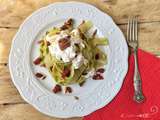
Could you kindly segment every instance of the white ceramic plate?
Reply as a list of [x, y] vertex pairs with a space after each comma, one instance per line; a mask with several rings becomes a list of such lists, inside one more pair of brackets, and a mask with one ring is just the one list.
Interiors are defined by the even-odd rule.
[[[25, 21], [21, 26], [19, 30], [13, 40], [9, 58], [9, 66], [11, 75], [13, 82], [17, 88], [23, 98], [41, 112], [46, 114], [52, 116], [63, 118], [83, 116], [87, 115], [96, 110], [108, 104], [116, 95], [120, 89], [127, 71], [128, 67], [128, 51], [124, 36], [120, 30], [113, 21], [111, 17], [92, 6], [88, 4], [76, 2], [58, 2], [60, 3], [55, 3], [43, 8], [42, 8], [35, 12], [29, 17]], [[58, 26], [64, 23], [68, 18], [73, 18], [76, 22], [76, 24], [80, 23], [83, 20], [90, 20], [94, 23], [94, 28], [98, 29], [98, 36], [106, 36], [109, 40], [109, 46], [102, 49], [108, 54], [108, 63], [105, 67], [106, 71], [104, 74], [105, 79], [100, 81], [88, 80], [84, 86], [80, 87], [77, 85], [72, 85], [73, 91], [75, 91], [71, 94], [54, 94], [52, 91], [54, 84], [53, 80], [47, 70], [41, 67], [35, 66], [33, 64], [33, 60], [39, 55], [38, 51], [38, 47], [39, 47], [36, 43], [41, 37], [47, 29], [54, 26]], [[43, 81], [37, 80], [33, 74], [38, 71], [43, 72], [47, 74], [47, 78]], [[78, 96], [79, 100], [75, 100], [74, 96]]]

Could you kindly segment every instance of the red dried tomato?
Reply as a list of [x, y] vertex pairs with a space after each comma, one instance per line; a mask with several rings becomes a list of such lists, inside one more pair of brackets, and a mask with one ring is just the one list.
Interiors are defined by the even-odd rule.
[[33, 62], [35, 65], [39, 65], [40, 64], [42, 59], [40, 58], [42, 57], [40, 57], [36, 58]]
[[99, 53], [98, 52], [95, 56], [95, 58], [97, 61], [100, 57]]
[[43, 80], [47, 77], [43, 74], [38, 72], [38, 73], [35, 74], [35, 76], [41, 80]]
[[62, 90], [61, 86], [57, 84], [53, 89], [52, 91], [55, 93], [61, 92]]
[[61, 50], [63, 50], [70, 46], [71, 45], [70, 41], [68, 37], [60, 39], [58, 43]]
[[65, 93], [72, 93], [72, 88], [70, 87], [66, 87], [65, 89]]
[[65, 67], [62, 73], [62, 77], [65, 78], [65, 77], [69, 77], [71, 72], [69, 68]]
[[104, 73], [105, 69], [103, 68], [99, 68], [96, 72], [100, 73]]
[[99, 74], [95, 74], [95, 76], [94, 74], [92, 78], [95, 80], [103, 80], [105, 78], [103, 76]]
[[47, 46], [50, 46], [51, 43], [48, 41], [47, 42]]

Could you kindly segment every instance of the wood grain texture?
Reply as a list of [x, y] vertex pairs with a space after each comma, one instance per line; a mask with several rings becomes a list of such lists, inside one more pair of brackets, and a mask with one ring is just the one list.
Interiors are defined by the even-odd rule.
[[[1, 105], [0, 108], [0, 120], [32, 120], [30, 119], [35, 120], [65, 120], [67, 119], [60, 119], [47, 116], [39, 112], [30, 105], [28, 104], [16, 104], [12, 105]], [[81, 120], [81, 118], [69, 118], [68, 120]]]
[[8, 57], [10, 49], [11, 44], [13, 37], [15, 34], [17, 30], [18, 29], [13, 29], [9, 28], [11, 29], [7, 28], [0, 28], [0, 63], [8, 63]]
[[13, 84], [11, 80], [11, 77], [10, 76], [8, 67], [4, 65], [0, 65], [0, 105], [3, 104], [18, 103], [25, 103], [20, 96], [17, 90]]
[[[155, 22], [151, 23], [147, 23], [139, 24], [139, 30], [138, 34], [139, 48], [140, 48], [148, 52], [155, 54], [157, 56], [159, 56], [160, 54], [160, 29], [159, 31], [160, 26], [160, 22]], [[125, 37], [127, 32], [126, 31], [127, 25], [121, 25], [119, 26], [125, 35]]]
[[[115, 21], [119, 24], [126, 23], [127, 21], [128, 16], [135, 15], [136, 15], [140, 17], [140, 21], [143, 22], [160, 21], [160, 11], [159, 7], [160, 5], [160, 1], [158, 0], [110, 0], [110, 2], [105, 2], [105, 3], [100, 0], [77, 0], [77, 1], [89, 3], [93, 5], [112, 16]], [[64, 2], [69, 1], [71, 0], [1, 0], [0, 5], [0, 26], [7, 27], [19, 27], [19, 26], [27, 16], [31, 14], [34, 11], [38, 9], [51, 3], [53, 3], [59, 1], [64, 1]]]

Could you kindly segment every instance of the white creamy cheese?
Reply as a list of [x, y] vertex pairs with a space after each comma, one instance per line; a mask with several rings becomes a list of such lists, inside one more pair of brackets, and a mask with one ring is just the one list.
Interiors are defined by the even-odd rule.
[[50, 53], [56, 57], [56, 58], [60, 60], [61, 58], [63, 61], [64, 62], [69, 62], [74, 58], [76, 54], [74, 49], [73, 46], [71, 46], [62, 51], [59, 47], [59, 45], [57, 44], [53, 45], [50, 45], [49, 48]]
[[80, 38], [78, 29], [74, 29], [71, 33], [71, 37], [70, 39], [71, 45], [65, 49], [63, 50], [61, 50], [58, 43], [60, 39], [67, 37], [68, 35], [65, 31], [61, 31], [60, 34], [50, 36], [48, 35], [46, 36], [46, 40], [50, 42], [52, 44], [49, 47], [49, 49], [50, 53], [58, 59], [62, 59], [63, 62], [72, 62], [72, 64], [76, 70], [77, 69], [83, 64], [84, 64], [85, 60], [84, 56], [80, 53], [76, 56], [75, 45], [75, 44], [79, 44], [83, 49], [85, 46], [82, 41], [84, 41]]
[[74, 44], [81, 44], [79, 45], [83, 48], [85, 48], [85, 46], [82, 41], [83, 41], [80, 36], [79, 30], [78, 29], [74, 29], [73, 31], [72, 29], [71, 36], [72, 34], [71, 38], [71, 42], [72, 40]]
[[72, 60], [72, 65], [73, 65], [75, 69], [77, 69], [84, 63], [84, 59], [85, 59], [83, 55], [81, 54], [82, 53], [78, 54], [76, 58]]

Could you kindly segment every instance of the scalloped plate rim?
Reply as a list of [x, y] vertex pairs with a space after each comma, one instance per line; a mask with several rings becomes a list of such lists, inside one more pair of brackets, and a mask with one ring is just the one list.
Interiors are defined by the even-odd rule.
[[[119, 92], [123, 83], [123, 81], [120, 83], [121, 84], [117, 91], [118, 91], [115, 95], [115, 96], [113, 96], [109, 99], [111, 100], [107, 100], [108, 102], [105, 103], [101, 105], [101, 106], [94, 110], [82, 115], [81, 114], [79, 115], [62, 116], [52, 115], [54, 114], [47, 113], [44, 111], [40, 109], [40, 108], [30, 101], [25, 97], [24, 97], [23, 93], [19, 87], [16, 83], [15, 81], [17, 81], [14, 78], [13, 73], [11, 69], [11, 62], [12, 64], [11, 58], [11, 54], [13, 51], [13, 46], [12, 46], [11, 47], [9, 57], [9, 68], [12, 80], [14, 84], [18, 90], [18, 91], [24, 100], [33, 106], [39, 111], [42, 113], [46, 114], [53, 117], [62, 118], [80, 117], [85, 116], [103, 107], [109, 103], [111, 102]], [[103, 13], [103, 14], [108, 16], [113, 21], [113, 19], [108, 15], [94, 6], [90, 5], [91, 4], [80, 2], [71, 1], [67, 2], [56, 2], [49, 5], [41, 8], [37, 10], [27, 17], [24, 21], [20, 26], [17, 32], [12, 41], [12, 45], [13, 45], [15, 40], [19, 33], [22, 28], [28, 19], [29, 19], [34, 15], [37, 13], [41, 12], [40, 11], [52, 6], [56, 4], [61, 4], [76, 3], [85, 4]], [[122, 78], [124, 79], [125, 76], [127, 72], [128, 68], [128, 51], [127, 49], [126, 54], [127, 54], [126, 61], [127, 62], [125, 67], [126, 71], [125, 70], [124, 77]], [[115, 29], [119, 29], [119, 30], [121, 33], [122, 35], [123, 33], [121, 31], [117, 25], [113, 22], [115, 26], [118, 27]]]

